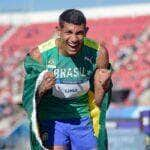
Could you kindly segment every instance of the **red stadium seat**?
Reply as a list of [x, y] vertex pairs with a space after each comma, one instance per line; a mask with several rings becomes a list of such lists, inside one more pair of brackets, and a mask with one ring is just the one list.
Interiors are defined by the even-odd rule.
[[[146, 33], [150, 24], [150, 16], [142, 16], [138, 17], [134, 17], [114, 18], [108, 18], [93, 20], [88, 20], [89, 31], [87, 36], [93, 38], [98, 41], [104, 41], [109, 51], [110, 59], [115, 68], [116, 63], [118, 65], [117, 70], [114, 72], [113, 79], [117, 81], [118, 87], [123, 88], [127, 88], [131, 89], [135, 91], [137, 98], [141, 94], [144, 89], [141, 84], [141, 81], [150, 76], [149, 67], [149, 63], [150, 57], [148, 53], [150, 46]], [[24, 57], [27, 52], [27, 50], [32, 48], [51, 37], [55, 30], [56, 23], [43, 23], [39, 24], [35, 24], [20, 26], [16, 32], [16, 33], [11, 36], [2, 46], [2, 54], [5, 60], [6, 64], [10, 61], [9, 58], [13, 56], [13, 65], [12, 69], [15, 70], [16, 65], [20, 60], [24, 58]], [[0, 26], [0, 36], [4, 34], [5, 32], [10, 26]], [[5, 75], [9, 76], [9, 72], [13, 71], [10, 69], [6, 70]], [[0, 61], [0, 66], [4, 65]]]

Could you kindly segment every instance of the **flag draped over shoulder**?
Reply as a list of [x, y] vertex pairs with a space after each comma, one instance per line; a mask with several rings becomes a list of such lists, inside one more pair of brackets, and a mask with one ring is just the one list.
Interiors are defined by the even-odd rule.
[[26, 73], [24, 84], [23, 97], [23, 106], [27, 113], [30, 123], [30, 140], [31, 150], [41, 150], [45, 148], [43, 147], [42, 146], [41, 141], [39, 136], [37, 120], [36, 115], [36, 102], [35, 95], [37, 86], [37, 82], [40, 75], [45, 69], [44, 66], [37, 61], [33, 59], [32, 59], [30, 55], [27, 55], [25, 61], [24, 60], [24, 65]]
[[[30, 121], [30, 138], [31, 150], [42, 150], [46, 149], [42, 144], [39, 134], [38, 127], [37, 117], [36, 110], [36, 106], [37, 104], [35, 96], [38, 85], [41, 83], [43, 76], [44, 72], [46, 71], [44, 65], [33, 59], [32, 58], [30, 55], [27, 55], [24, 62], [24, 66], [26, 71], [25, 81], [24, 82], [23, 101], [23, 106], [27, 113], [28, 117]], [[98, 150], [107, 150], [107, 134], [105, 126], [106, 112], [109, 105], [111, 94], [111, 86], [107, 93], [106, 92], [100, 108], [95, 105], [94, 100], [94, 93], [91, 91], [90, 90], [88, 94], [89, 96], [89, 105], [91, 117], [93, 121], [93, 126], [95, 134], [96, 138], [97, 136], [98, 146]]]

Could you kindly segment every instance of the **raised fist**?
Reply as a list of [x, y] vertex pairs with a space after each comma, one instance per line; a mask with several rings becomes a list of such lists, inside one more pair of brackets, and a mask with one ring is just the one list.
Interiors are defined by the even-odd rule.
[[100, 106], [101, 103], [105, 92], [109, 89], [110, 82], [111, 76], [111, 71], [110, 71], [106, 69], [97, 69], [94, 76], [94, 91], [95, 101], [98, 106]]
[[43, 80], [39, 86], [38, 89], [38, 94], [40, 97], [54, 86], [56, 81], [54, 74], [51, 72], [46, 72], [44, 75]]
[[94, 80], [94, 84], [96, 89], [103, 87], [104, 91], [107, 91], [109, 87], [111, 76], [111, 71], [110, 71], [106, 69], [97, 69], [95, 73]]

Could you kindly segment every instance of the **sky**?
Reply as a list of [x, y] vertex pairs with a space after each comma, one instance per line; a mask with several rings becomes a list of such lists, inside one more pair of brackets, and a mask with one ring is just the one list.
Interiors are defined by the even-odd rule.
[[21, 11], [21, 12], [32, 11], [47, 11], [63, 9], [72, 8], [79, 8], [94, 7], [98, 7], [102, 6], [104, 7], [118, 5], [135, 4], [145, 3], [145, 5], [150, 2], [149, 0], [0, 0], [0, 13], [12, 12], [16, 12]]

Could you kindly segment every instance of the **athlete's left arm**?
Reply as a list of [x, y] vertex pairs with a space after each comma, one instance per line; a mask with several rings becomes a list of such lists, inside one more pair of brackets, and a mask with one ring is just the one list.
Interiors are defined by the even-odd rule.
[[94, 89], [95, 101], [98, 106], [100, 106], [101, 103], [104, 95], [107, 90], [109, 89], [111, 78], [111, 71], [108, 69], [110, 64], [109, 63], [109, 58], [108, 51], [104, 44], [101, 45], [101, 46], [98, 54], [96, 63], [97, 67], [96, 72], [95, 70], [94, 81]]

